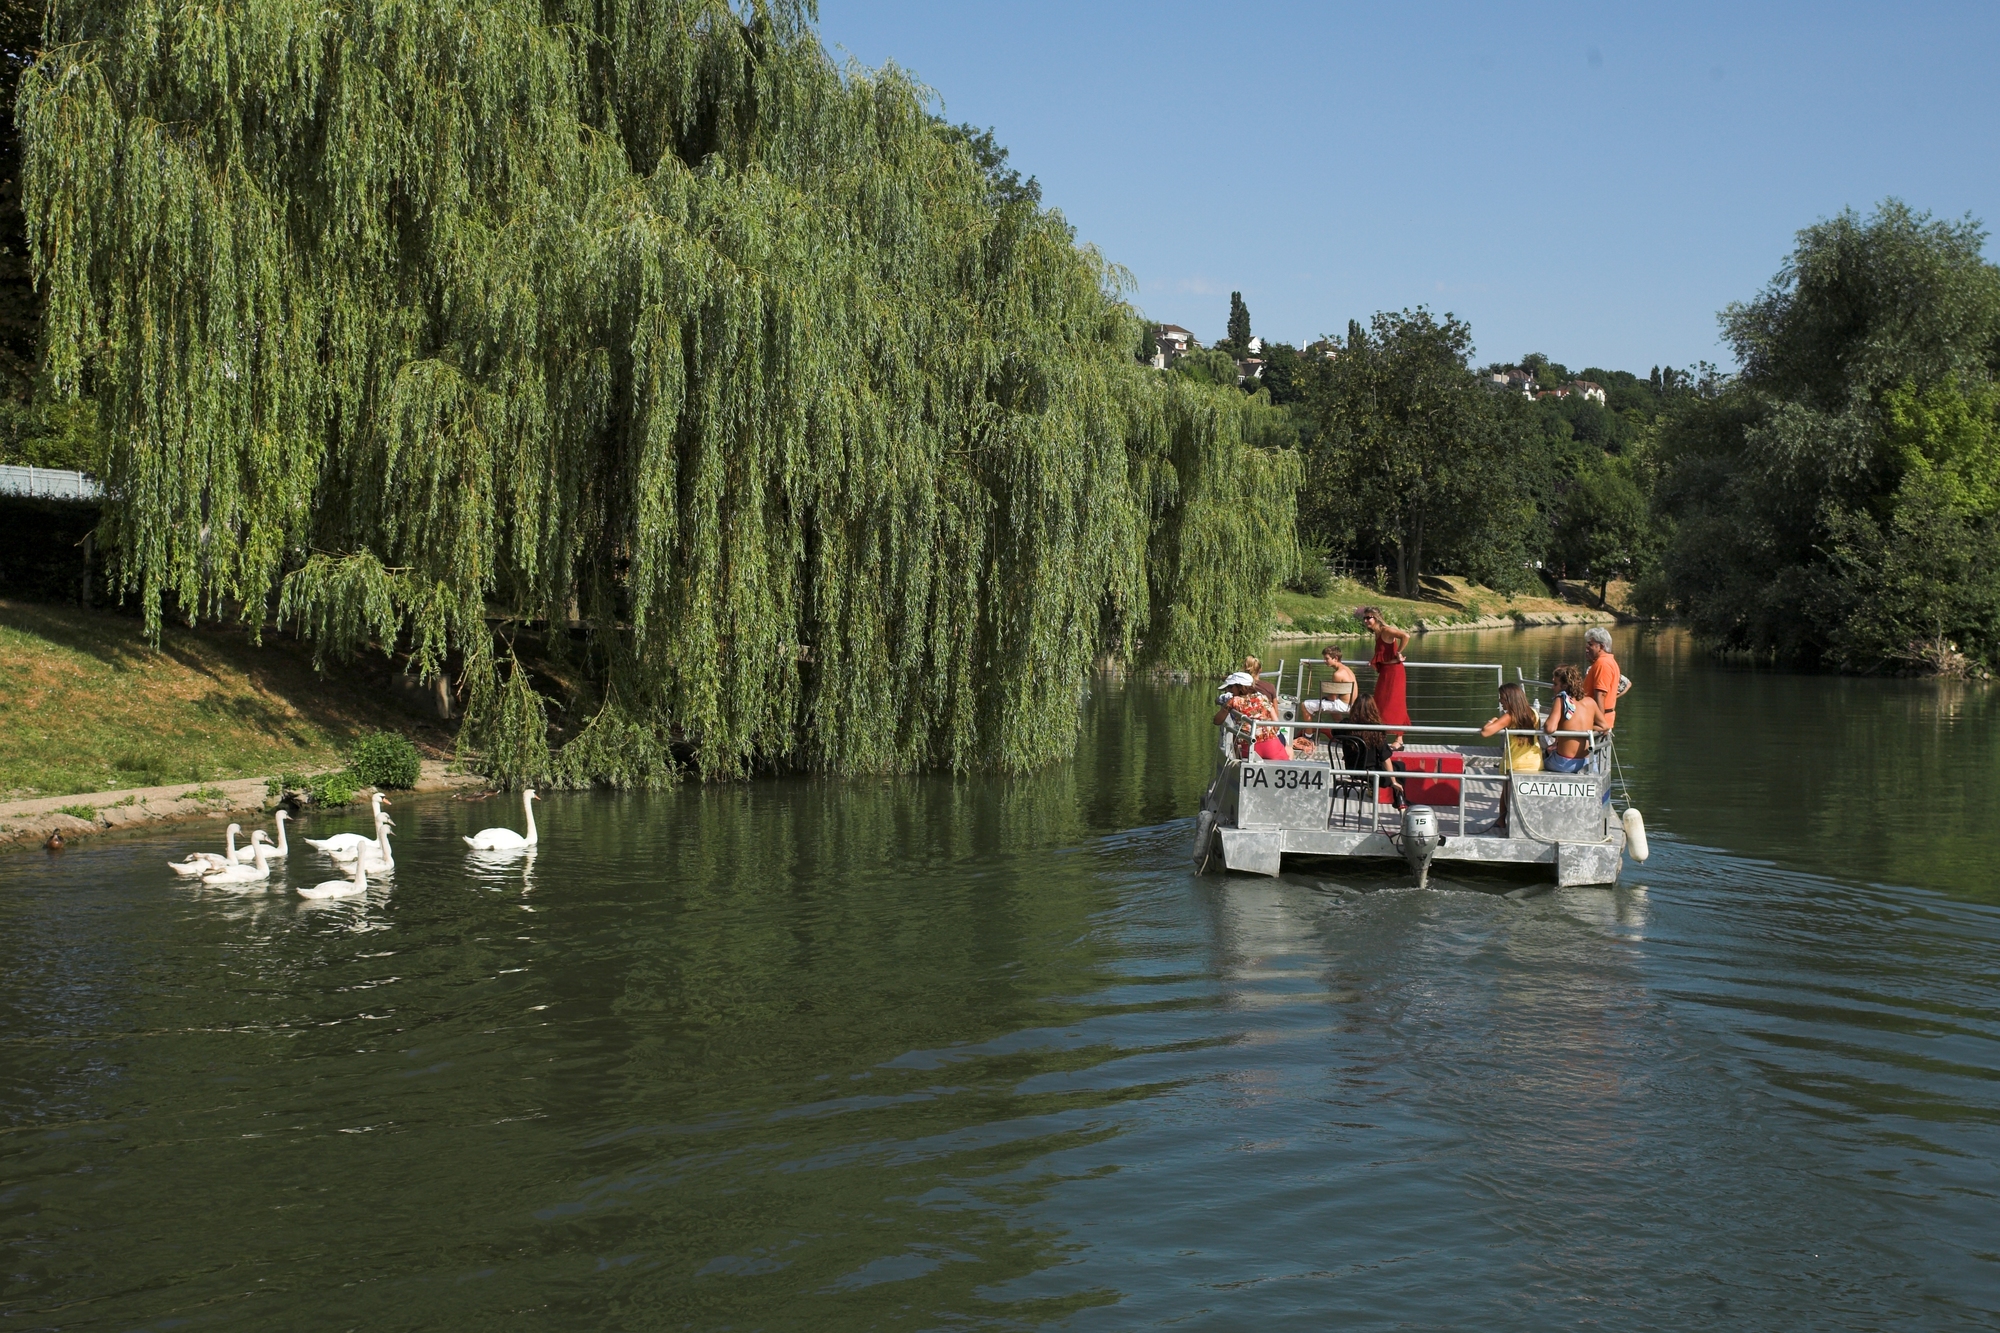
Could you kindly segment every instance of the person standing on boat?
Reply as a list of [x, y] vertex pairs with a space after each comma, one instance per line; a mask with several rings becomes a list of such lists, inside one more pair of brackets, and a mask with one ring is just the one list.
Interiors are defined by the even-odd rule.
[[[1411, 725], [1411, 719], [1407, 710], [1407, 681], [1403, 650], [1411, 637], [1409, 633], [1389, 624], [1375, 607], [1361, 607], [1360, 617], [1374, 637], [1374, 652], [1369, 663], [1377, 674], [1373, 697], [1385, 725]], [[1393, 748], [1401, 748], [1402, 738], [1399, 734], [1391, 742]]]
[[1615, 729], [1618, 697], [1630, 687], [1630, 681], [1622, 676], [1612, 650], [1610, 633], [1600, 625], [1586, 630], [1585, 643], [1589, 661], [1583, 684], [1583, 692], [1597, 704], [1604, 717], [1604, 730]]
[[1557, 691], [1556, 700], [1544, 728], [1551, 736], [1546, 762], [1547, 770], [1560, 773], [1575, 773], [1583, 771], [1589, 759], [1589, 741], [1579, 737], [1555, 737], [1557, 732], [1601, 732], [1609, 729], [1604, 714], [1594, 698], [1585, 692], [1583, 674], [1573, 664], [1562, 664], [1552, 674], [1552, 681]]

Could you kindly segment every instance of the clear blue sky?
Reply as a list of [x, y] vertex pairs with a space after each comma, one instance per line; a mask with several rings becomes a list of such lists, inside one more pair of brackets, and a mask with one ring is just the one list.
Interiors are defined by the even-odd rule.
[[1137, 306], [1210, 342], [1223, 334], [1231, 289], [1243, 290], [1258, 334], [1290, 342], [1344, 329], [1348, 318], [1422, 302], [1470, 321], [1480, 363], [1540, 350], [1574, 369], [1731, 361], [1717, 336], [1716, 311], [1753, 294], [1775, 274], [1798, 229], [1850, 206], [1865, 212], [1889, 195], [1941, 216], [2000, 220], [2000, 4], [1479, 5], [955, 3], [950, 0], [821, 0], [821, 37], [836, 56], [903, 66], [939, 92], [948, 118], [989, 126], [1079, 232], [1134, 275]]

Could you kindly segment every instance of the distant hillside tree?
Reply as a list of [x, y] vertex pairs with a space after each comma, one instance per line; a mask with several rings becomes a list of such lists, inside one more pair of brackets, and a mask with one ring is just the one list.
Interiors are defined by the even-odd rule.
[[1247, 356], [1252, 335], [1250, 314], [1240, 292], [1232, 292], [1227, 327], [1227, 350], [1238, 357]]

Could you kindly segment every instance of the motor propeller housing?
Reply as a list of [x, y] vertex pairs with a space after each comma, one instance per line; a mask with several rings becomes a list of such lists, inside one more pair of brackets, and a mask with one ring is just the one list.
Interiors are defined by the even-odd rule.
[[1444, 841], [1438, 816], [1434, 808], [1424, 805], [1411, 805], [1404, 811], [1399, 841], [1402, 852], [1420, 888], [1426, 888], [1431, 859]]

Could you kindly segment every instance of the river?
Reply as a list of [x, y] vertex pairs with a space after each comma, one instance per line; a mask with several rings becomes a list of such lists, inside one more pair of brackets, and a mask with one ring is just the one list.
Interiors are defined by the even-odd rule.
[[[1618, 889], [1559, 890], [1520, 902], [1438, 866], [1430, 893], [1404, 890], [1394, 868], [1255, 879], [1192, 875], [1189, 819], [1210, 771], [1212, 686], [1095, 681], [1078, 761], [1025, 780], [772, 781], [656, 794], [549, 795], [532, 865], [472, 866], [458, 834], [521, 817], [516, 803], [402, 798], [394, 888], [344, 903], [183, 887], [160, 862], [191, 840], [176, 829], [0, 862], [1, 1328], [40, 1329], [1392, 1329], [1991, 1327], [2000, 1314], [2000, 821], [1995, 700], [1988, 688], [1806, 676], [1718, 665], [1673, 632], [1621, 631], [1623, 764], [1655, 849]], [[1546, 668], [1581, 656], [1580, 630], [1424, 637], [1411, 655]], [[293, 878], [329, 878], [328, 864], [296, 848]], [[304, 831], [362, 827], [343, 813]]]

